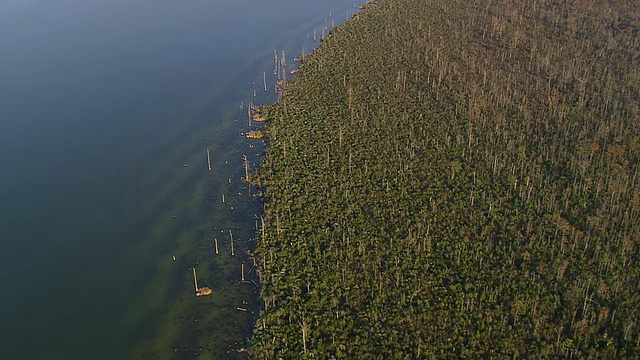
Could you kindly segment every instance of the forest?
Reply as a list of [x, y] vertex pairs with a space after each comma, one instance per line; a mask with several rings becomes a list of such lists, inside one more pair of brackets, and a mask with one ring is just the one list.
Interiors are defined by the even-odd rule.
[[264, 209], [255, 252], [260, 277], [262, 307], [249, 350], [252, 359], [587, 358], [637, 359], [640, 353], [640, 287], [639, 278], [640, 216], [640, 8], [635, 0], [604, 1], [588, 0], [376, 0], [348, 22], [332, 30], [315, 51], [302, 57], [298, 75], [287, 83], [279, 101], [262, 109], [268, 122], [262, 130], [268, 145], [260, 168], [252, 177], [252, 184], [262, 189]]

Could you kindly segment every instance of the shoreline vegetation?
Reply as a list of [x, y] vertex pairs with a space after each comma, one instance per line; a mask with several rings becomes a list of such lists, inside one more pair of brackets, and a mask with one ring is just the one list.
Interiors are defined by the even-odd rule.
[[604, 2], [413, 0], [377, 0], [348, 22], [333, 29], [313, 53], [305, 55], [296, 78], [288, 80], [277, 103], [259, 109], [267, 123], [261, 130], [268, 145], [260, 168], [252, 177], [252, 183], [263, 189], [264, 210], [255, 251], [263, 304], [248, 351], [253, 359], [343, 358], [348, 359], [461, 358], [636, 358], [640, 350], [640, 303], [638, 253], [640, 234], [640, 10], [632, 0]]

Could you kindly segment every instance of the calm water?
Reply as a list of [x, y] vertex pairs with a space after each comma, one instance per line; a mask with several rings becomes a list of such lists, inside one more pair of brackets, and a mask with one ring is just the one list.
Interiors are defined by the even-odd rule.
[[[259, 160], [260, 143], [248, 142], [240, 133], [247, 130], [246, 110], [249, 102], [261, 103], [274, 101], [273, 49], [287, 50], [287, 61], [316, 45], [312, 31], [343, 22], [354, 12], [352, 0], [188, 0], [184, 1], [148, 0], [2, 0], [0, 6], [0, 359], [56, 359], [177, 358], [238, 358], [237, 349], [245, 346], [258, 310], [256, 276], [245, 250], [250, 249], [260, 203], [251, 200], [244, 182], [243, 154], [254, 169]], [[197, 267], [200, 285], [212, 287], [214, 294], [206, 299], [194, 297], [191, 267]], [[207, 171], [206, 148], [211, 150], [212, 172]], [[243, 261], [248, 284], [240, 282]], [[232, 257], [229, 229], [235, 241]], [[262, 89], [265, 72], [269, 92]], [[214, 253], [217, 239], [220, 253]]]

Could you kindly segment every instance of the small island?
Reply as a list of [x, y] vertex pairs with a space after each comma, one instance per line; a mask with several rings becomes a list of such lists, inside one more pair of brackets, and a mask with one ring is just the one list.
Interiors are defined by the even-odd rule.
[[265, 136], [264, 135], [263, 131], [255, 130], [251, 130], [246, 133], [246, 137], [249, 139], [261, 139]]

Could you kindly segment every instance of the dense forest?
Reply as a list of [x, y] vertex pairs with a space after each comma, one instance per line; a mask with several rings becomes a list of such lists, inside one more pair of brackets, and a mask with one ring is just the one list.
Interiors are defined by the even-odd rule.
[[465, 358], [637, 358], [640, 353], [640, 253], [640, 8], [636, 0], [380, 0], [366, 4], [366, 10], [332, 31], [315, 52], [302, 58], [298, 77], [287, 82], [280, 100], [262, 110], [269, 122], [263, 130], [268, 146], [260, 169], [251, 180], [263, 190], [264, 211], [256, 252], [263, 304], [250, 349], [252, 359], [342, 358], [346, 359]]

